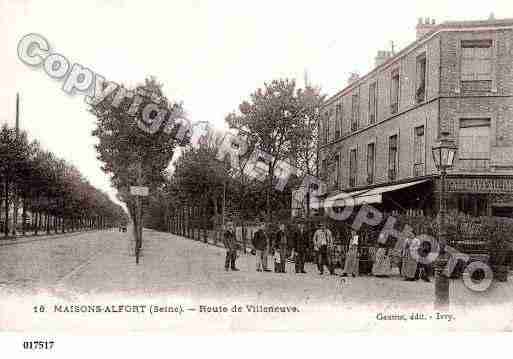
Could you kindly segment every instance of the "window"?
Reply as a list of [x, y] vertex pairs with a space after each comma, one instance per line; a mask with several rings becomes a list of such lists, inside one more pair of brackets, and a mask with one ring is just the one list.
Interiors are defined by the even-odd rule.
[[328, 168], [328, 164], [326, 159], [323, 159], [321, 163], [321, 177], [324, 178], [326, 177], [327, 172]]
[[399, 82], [400, 84], [399, 70], [397, 69], [393, 71], [392, 70], [391, 79], [391, 113], [394, 114], [398, 112], [399, 94]]
[[417, 58], [417, 70], [416, 93], [416, 103], [420, 103], [426, 100], [426, 67], [427, 63], [425, 53]]
[[327, 142], [331, 142], [333, 140], [334, 130], [333, 122], [334, 110], [332, 107], [329, 111], [328, 125], [327, 130], [327, 135], [326, 133], [327, 138]]
[[424, 175], [424, 171], [425, 149], [425, 141], [424, 126], [421, 126], [414, 128], [414, 170], [413, 176], [419, 176]]
[[343, 129], [343, 104], [344, 103], [340, 102], [339, 107], [339, 115], [338, 119], [339, 123], [340, 134], [342, 137]]
[[351, 130], [354, 131], [358, 130], [359, 114], [359, 96], [357, 92], [354, 92], [352, 96], [352, 113], [351, 126]]
[[349, 186], [351, 187], [355, 187], [357, 182], [356, 180], [357, 178], [357, 150], [355, 149], [351, 149], [350, 151], [349, 176]]
[[377, 82], [375, 82], [370, 85], [369, 90], [369, 123], [372, 124], [376, 122], [377, 112]]
[[341, 104], [337, 104], [335, 110], [335, 139], [338, 139], [341, 135], [341, 120], [342, 110], [342, 106]]
[[375, 144], [370, 142], [367, 146], [367, 183], [371, 185], [374, 181], [374, 177], [375, 157]]
[[466, 159], [466, 158], [483, 159], [490, 159], [490, 119], [460, 119], [459, 144], [459, 158]]
[[327, 111], [326, 110], [323, 125], [324, 123], [322, 137], [323, 137], [323, 141], [324, 143], [328, 143], [329, 125], [329, 111]]
[[335, 165], [334, 182], [335, 188], [339, 189], [339, 181], [340, 163], [340, 156], [338, 153], [335, 157]]
[[389, 180], [393, 181], [397, 178], [398, 158], [398, 135], [394, 135], [389, 137], [389, 167], [388, 165], [389, 171]]
[[473, 40], [471, 41], [462, 41], [461, 45], [462, 49], [461, 70], [461, 77], [462, 81], [492, 81], [492, 40]]

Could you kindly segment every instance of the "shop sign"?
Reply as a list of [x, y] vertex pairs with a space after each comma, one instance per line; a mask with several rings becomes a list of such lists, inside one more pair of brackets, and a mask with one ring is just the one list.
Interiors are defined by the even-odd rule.
[[446, 191], [449, 192], [478, 193], [513, 193], [513, 178], [446, 178]]

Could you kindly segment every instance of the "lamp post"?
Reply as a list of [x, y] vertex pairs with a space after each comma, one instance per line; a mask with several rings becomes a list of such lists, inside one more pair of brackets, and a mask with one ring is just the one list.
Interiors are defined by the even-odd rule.
[[447, 235], [445, 222], [446, 210], [446, 190], [445, 185], [447, 169], [452, 167], [457, 148], [454, 141], [448, 137], [449, 132], [442, 132], [437, 144], [432, 147], [432, 153], [436, 168], [440, 171], [439, 215], [440, 227], [438, 233], [438, 238], [439, 254], [435, 264], [435, 309], [448, 309], [449, 305], [449, 282], [448, 273], [444, 272], [448, 262], [448, 254], [445, 250], [447, 239]]

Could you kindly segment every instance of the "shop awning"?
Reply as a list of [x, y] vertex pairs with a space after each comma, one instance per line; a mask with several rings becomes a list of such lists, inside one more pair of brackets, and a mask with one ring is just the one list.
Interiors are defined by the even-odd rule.
[[365, 204], [382, 203], [382, 195], [383, 193], [395, 191], [427, 182], [430, 179], [420, 180], [406, 183], [393, 185], [378, 187], [371, 189], [339, 194], [329, 197], [325, 201], [325, 206], [330, 207], [341, 207], [349, 205], [353, 206], [357, 206]]
[[358, 190], [360, 191], [346, 192], [340, 193], [326, 198], [324, 201], [324, 207], [341, 207], [349, 205], [353, 205], [354, 206], [353, 202], [358, 196], [359, 195], [369, 191], [370, 190]]

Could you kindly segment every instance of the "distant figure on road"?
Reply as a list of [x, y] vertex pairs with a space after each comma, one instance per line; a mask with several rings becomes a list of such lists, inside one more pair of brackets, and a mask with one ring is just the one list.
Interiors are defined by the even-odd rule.
[[235, 232], [234, 227], [232, 222], [228, 222], [226, 225], [226, 229], [223, 236], [223, 242], [226, 249], [225, 270], [227, 271], [231, 268], [232, 271], [238, 271], [235, 264], [236, 258], [236, 243]]
[[256, 270], [260, 272], [263, 271], [270, 271], [265, 264], [268, 262], [265, 257], [265, 253], [268, 239], [266, 234], [261, 224], [257, 231], [253, 234], [252, 244], [255, 249], [256, 253]]
[[325, 223], [321, 223], [320, 227], [314, 234], [313, 239], [314, 245], [314, 249], [317, 254], [317, 261], [318, 269], [321, 275], [324, 273], [324, 266], [326, 265], [331, 275], [335, 274], [334, 273], [334, 269], [331, 263], [331, 256], [328, 255], [328, 251], [333, 249], [333, 237], [331, 231], [327, 228]]

